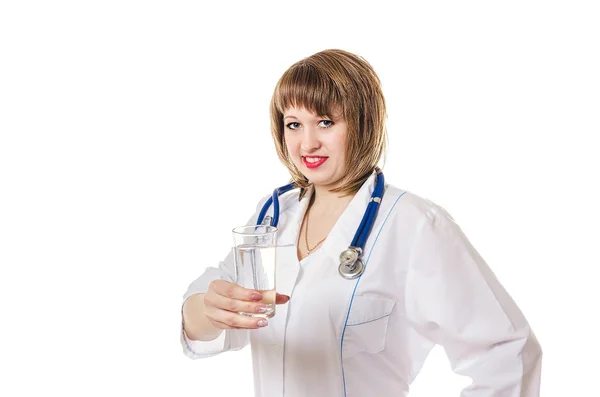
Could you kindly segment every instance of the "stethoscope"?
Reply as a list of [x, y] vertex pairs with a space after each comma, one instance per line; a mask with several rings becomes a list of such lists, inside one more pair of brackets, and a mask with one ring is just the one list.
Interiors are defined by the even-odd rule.
[[[338, 269], [339, 274], [346, 279], [354, 279], [361, 276], [365, 269], [364, 263], [360, 258], [363, 252], [365, 244], [375, 221], [384, 190], [384, 177], [382, 171], [376, 167], [376, 185], [360, 224], [349, 247], [341, 253], [339, 258], [340, 262]], [[272, 226], [276, 227], [279, 219], [279, 195], [283, 194], [295, 188], [294, 183], [289, 184], [275, 189], [272, 195], [263, 206], [258, 217], [257, 224], [262, 225], [270, 224]], [[274, 206], [273, 217], [265, 216], [271, 204]]]

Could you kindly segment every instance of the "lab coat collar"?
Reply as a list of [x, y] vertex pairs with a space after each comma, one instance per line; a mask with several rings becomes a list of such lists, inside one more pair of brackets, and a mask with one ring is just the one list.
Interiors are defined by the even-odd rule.
[[363, 184], [333, 227], [321, 248], [326, 252], [328, 257], [338, 258], [342, 251], [346, 250], [350, 246], [367, 208], [369, 201], [374, 190], [376, 174], [374, 172]]
[[[324, 250], [329, 257], [338, 258], [341, 252], [349, 247], [366, 210], [375, 186], [375, 181], [376, 175], [374, 172], [363, 184], [335, 224], [320, 249]], [[291, 245], [296, 246], [301, 225], [303, 219], [314, 190], [311, 188], [297, 205], [292, 205], [284, 215], [287, 219], [288, 225], [278, 237], [278, 245], [285, 246]]]

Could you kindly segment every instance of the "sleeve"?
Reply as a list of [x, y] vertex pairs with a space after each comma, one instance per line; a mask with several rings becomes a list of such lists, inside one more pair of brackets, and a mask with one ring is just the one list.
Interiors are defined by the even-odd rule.
[[405, 302], [408, 321], [420, 334], [443, 347], [449, 359], [454, 372], [471, 378], [473, 382], [461, 392], [462, 397], [539, 397], [542, 353], [540, 346], [525, 317], [482, 258], [468, 240], [460, 228], [443, 208], [435, 205], [424, 216], [415, 240], [409, 264]]
[[[189, 358], [196, 359], [210, 357], [228, 351], [234, 351], [239, 350], [246, 346], [249, 342], [249, 330], [225, 330], [215, 339], [211, 341], [197, 341], [189, 339], [183, 327], [183, 312], [181, 318], [180, 340], [182, 345], [184, 354]], [[224, 260], [219, 263], [218, 267], [208, 267], [201, 276], [191, 283], [183, 297], [182, 310], [186, 299], [192, 295], [206, 292], [210, 283], [214, 280], [222, 279], [233, 283], [235, 273], [233, 261], [233, 255], [231, 251]], [[255, 224], [260, 210], [270, 196], [267, 196], [258, 203], [256, 212], [247, 223], [247, 225]]]

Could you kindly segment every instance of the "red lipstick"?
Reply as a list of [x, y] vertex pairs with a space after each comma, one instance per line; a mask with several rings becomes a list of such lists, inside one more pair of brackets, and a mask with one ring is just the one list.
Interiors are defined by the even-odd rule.
[[[302, 160], [304, 165], [308, 168], [310, 169], [314, 169], [318, 167], [327, 161], [328, 157], [316, 156], [302, 156]], [[310, 161], [306, 160], [308, 159], [312, 160]]]

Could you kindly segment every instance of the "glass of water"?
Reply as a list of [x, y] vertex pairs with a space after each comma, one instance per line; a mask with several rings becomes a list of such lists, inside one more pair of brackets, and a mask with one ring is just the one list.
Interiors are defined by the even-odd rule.
[[276, 294], [275, 290], [276, 240], [277, 228], [269, 225], [241, 226], [233, 230], [234, 247], [233, 251], [235, 274], [235, 282], [242, 287], [259, 291], [264, 296], [260, 302], [267, 306], [266, 314], [240, 312], [240, 314], [255, 317], [269, 318], [275, 316], [275, 302]]

